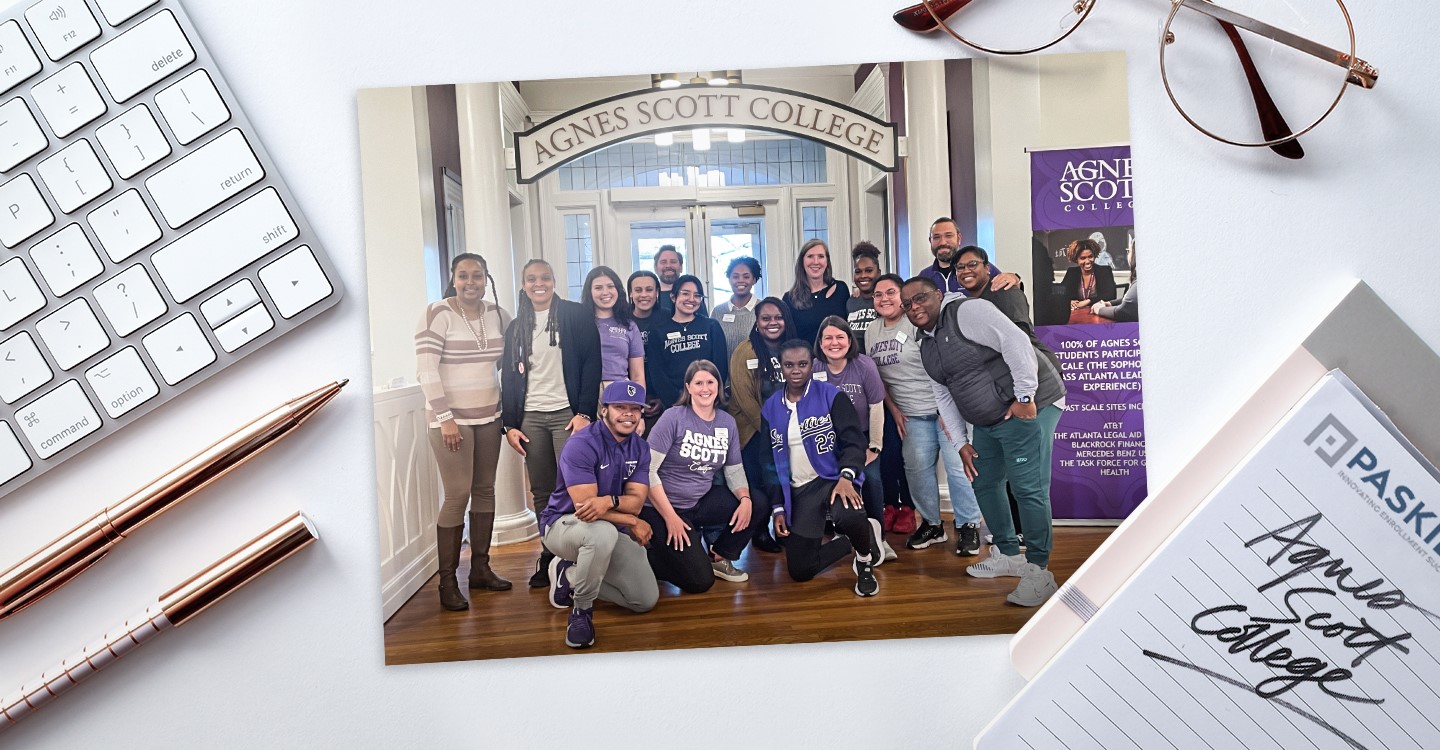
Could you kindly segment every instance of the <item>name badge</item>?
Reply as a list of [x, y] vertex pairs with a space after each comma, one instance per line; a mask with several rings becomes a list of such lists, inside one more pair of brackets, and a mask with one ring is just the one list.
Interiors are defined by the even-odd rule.
[[724, 427], [718, 427], [714, 429], [714, 436], [717, 440], [728, 441], [728, 428]]
[[759, 359], [746, 359], [746, 365], [747, 369], [753, 370], [757, 370], [759, 366]]
[[902, 331], [897, 333], [895, 339], [902, 344], [906, 343], [909, 337], [906, 333]]
[[681, 332], [670, 332], [666, 334], [666, 340], [677, 340], [681, 338]]
[[812, 374], [812, 380], [822, 382], [828, 382], [828, 373], [823, 371], [818, 371], [813, 373]]
[[722, 322], [729, 323], [735, 322], [736, 316], [733, 314], [722, 314]]

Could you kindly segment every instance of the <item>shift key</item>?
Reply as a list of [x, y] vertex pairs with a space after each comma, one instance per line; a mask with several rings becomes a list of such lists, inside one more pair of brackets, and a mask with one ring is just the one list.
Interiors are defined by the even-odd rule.
[[177, 228], [261, 180], [265, 172], [241, 131], [236, 129], [222, 135], [147, 179], [146, 184], [156, 205], [171, 228]]
[[195, 61], [195, 52], [171, 11], [165, 9], [136, 25], [120, 36], [100, 46], [89, 56], [94, 68], [115, 101], [122, 103], [164, 78]]
[[152, 254], [152, 265], [177, 303], [183, 303], [255, 261], [298, 237], [298, 229], [275, 189], [270, 186]]

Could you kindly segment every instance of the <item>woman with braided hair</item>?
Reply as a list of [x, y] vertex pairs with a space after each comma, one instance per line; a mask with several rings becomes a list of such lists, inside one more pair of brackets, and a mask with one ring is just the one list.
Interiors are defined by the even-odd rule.
[[[600, 337], [593, 317], [581, 304], [556, 297], [554, 272], [548, 262], [532, 258], [522, 269], [522, 292], [516, 317], [505, 333], [502, 378], [502, 417], [505, 437], [511, 448], [524, 458], [535, 510], [543, 509], [555, 487], [557, 458], [570, 435], [594, 421], [598, 406], [601, 369]], [[553, 555], [543, 549], [535, 572], [528, 584], [533, 588], [549, 586], [548, 565]]]
[[496, 302], [484, 300], [488, 288], [494, 301], [494, 284], [483, 256], [465, 252], [452, 259], [450, 283], [442, 300], [427, 306], [416, 335], [417, 378], [426, 400], [430, 443], [441, 475], [444, 499], [437, 521], [439, 592], [442, 607], [453, 612], [469, 608], [456, 579], [467, 504], [471, 531], [471, 565], [469, 581], [470, 589], [509, 590], [512, 583], [496, 575], [489, 567], [489, 548], [495, 519], [495, 478], [501, 441], [500, 390], [496, 372], [503, 346], [503, 332], [511, 317]]

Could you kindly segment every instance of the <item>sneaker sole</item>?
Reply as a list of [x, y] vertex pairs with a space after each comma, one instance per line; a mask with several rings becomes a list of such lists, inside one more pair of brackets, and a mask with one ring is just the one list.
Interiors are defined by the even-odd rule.
[[906, 547], [909, 549], [924, 549], [939, 544], [943, 544], [950, 540], [947, 536], [941, 536], [913, 546], [908, 541]]
[[878, 567], [885, 562], [883, 531], [880, 526], [878, 521], [871, 519], [867, 519], [872, 531], [871, 547], [872, 546], [871, 554], [873, 567]]
[[563, 559], [558, 556], [552, 559], [547, 569], [547, 573], [550, 580], [549, 589], [546, 597], [552, 606], [558, 609], [569, 609], [573, 604], [573, 595], [570, 602], [562, 603], [556, 600], [557, 587], [554, 584], [558, 579], [557, 575], [559, 566]]
[[737, 575], [726, 574], [712, 568], [712, 572], [716, 578], [731, 582], [744, 582], [749, 580], [748, 574], [742, 571]]
[[1013, 592], [1007, 596], [1007, 601], [1018, 606], [1031, 607], [1037, 607], [1045, 603], [1054, 594], [1056, 590], [1052, 590], [1043, 597], [1035, 601], [1022, 601]]
[[1002, 577], [1013, 577], [1017, 578], [1022, 577], [1017, 573], [998, 573], [986, 570], [982, 570], [977, 573], [975, 569], [979, 566], [974, 565], [966, 567], [966, 572], [969, 576], [985, 579], [990, 579]]
[[588, 642], [581, 644], [571, 642], [567, 636], [565, 642], [568, 647], [579, 649], [583, 648], [587, 648], [594, 645], [595, 641], [593, 638]]
[[977, 547], [968, 550], [959, 548], [955, 550], [955, 556], [972, 557], [979, 555], [979, 548]]

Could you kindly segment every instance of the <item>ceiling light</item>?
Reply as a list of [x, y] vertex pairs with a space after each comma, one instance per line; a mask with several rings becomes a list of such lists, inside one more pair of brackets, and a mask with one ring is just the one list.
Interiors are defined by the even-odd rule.
[[664, 132], [655, 133], [654, 140], [655, 144], [660, 147], [667, 147], [673, 145], [674, 141], [674, 132], [666, 131]]
[[692, 131], [692, 146], [695, 151], [708, 151], [711, 146], [711, 140], [709, 128], [701, 128]]

